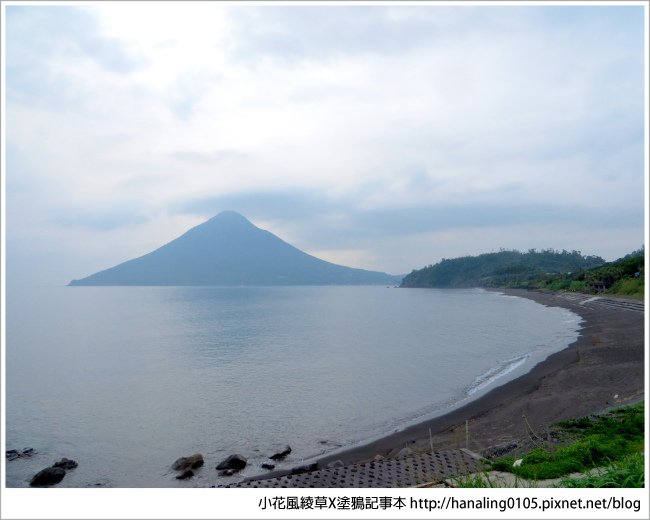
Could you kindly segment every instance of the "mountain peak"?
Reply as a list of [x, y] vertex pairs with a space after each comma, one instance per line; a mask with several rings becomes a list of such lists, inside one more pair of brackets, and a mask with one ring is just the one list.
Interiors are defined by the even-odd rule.
[[209, 220], [225, 220], [238, 221], [236, 220], [242, 221], [251, 222], [241, 214], [235, 211], [231, 210], [224, 210], [213, 217]]
[[204, 223], [207, 224], [217, 224], [230, 227], [239, 227], [244, 226], [255, 227], [253, 223], [248, 220], [245, 216], [235, 211], [230, 210], [226, 210], [219, 213]]

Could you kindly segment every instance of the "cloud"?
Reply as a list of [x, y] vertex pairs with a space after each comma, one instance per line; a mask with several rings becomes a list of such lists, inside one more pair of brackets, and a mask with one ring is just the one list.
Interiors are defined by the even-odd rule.
[[375, 56], [382, 58], [389, 56], [398, 57], [423, 47], [442, 46], [477, 32], [489, 34], [492, 29], [511, 30], [528, 18], [515, 9], [492, 6], [488, 8], [436, 6], [345, 6], [341, 5], [319, 6], [277, 6], [270, 9], [264, 6], [245, 9], [233, 9], [229, 11], [229, 18], [240, 36], [233, 45], [232, 53], [235, 60], [256, 63], [266, 58], [293, 63], [298, 61], [333, 60], [352, 55]]
[[83, 228], [101, 232], [108, 231], [123, 227], [138, 225], [147, 221], [146, 216], [136, 211], [129, 211], [125, 210], [119, 211], [112, 206], [110, 209], [89, 211], [85, 209], [77, 211], [67, 209], [64, 211], [58, 212], [56, 216], [51, 219], [52, 223], [60, 227], [71, 228]]
[[[6, 85], [6, 174], [8, 233], [27, 248], [46, 235], [66, 244], [58, 264], [75, 251], [97, 262], [107, 243], [125, 255], [145, 252], [136, 235], [147, 232], [146, 245], [154, 246], [223, 209], [235, 209], [299, 247], [340, 258], [367, 259], [375, 269], [405, 273], [426, 257], [428, 263], [465, 247], [573, 247], [553, 242], [553, 228], [568, 242], [570, 229], [591, 240], [580, 248], [593, 254], [625, 254], [622, 237], [628, 237], [629, 249], [637, 248], [643, 230], [644, 156], [644, 10], [638, 6], [268, 5], [169, 2], [161, 4], [131, 3], [76, 6], [7, 6]], [[77, 244], [95, 246], [95, 256]]]
[[210, 152], [197, 151], [193, 150], [184, 150], [170, 153], [170, 157], [181, 162], [205, 164], [214, 164], [228, 161], [248, 159], [252, 155], [236, 150], [218, 150]]
[[168, 98], [168, 105], [173, 113], [182, 120], [188, 120], [195, 112], [200, 105], [202, 98], [212, 90], [223, 78], [219, 74], [193, 70], [189, 70], [176, 78], [173, 82], [169, 89]]
[[293, 237], [312, 248], [353, 247], [357, 241], [373, 238], [415, 235], [445, 231], [516, 226], [553, 226], [559, 229], [569, 223], [573, 226], [593, 227], [608, 230], [624, 227], [641, 227], [643, 222], [643, 211], [641, 206], [635, 205], [625, 208], [605, 209], [601, 207], [588, 209], [575, 205], [564, 205], [524, 202], [449, 202], [433, 205], [412, 205], [408, 207], [385, 207], [365, 210], [355, 206], [352, 199], [361, 197], [360, 193], [350, 199], [328, 198], [314, 191], [295, 190], [282, 192], [248, 192], [190, 200], [178, 206], [176, 210], [183, 214], [197, 215], [205, 219], [225, 210], [239, 211], [252, 220], [271, 223], [277, 228], [290, 230]]
[[6, 7], [7, 47], [7, 92], [9, 100], [44, 104], [55, 103], [70, 106], [81, 100], [75, 72], [66, 65], [73, 61], [88, 61], [105, 70], [117, 74], [130, 74], [147, 64], [144, 59], [117, 39], [102, 35], [95, 18], [90, 12], [72, 6], [41, 6], [13, 5]]

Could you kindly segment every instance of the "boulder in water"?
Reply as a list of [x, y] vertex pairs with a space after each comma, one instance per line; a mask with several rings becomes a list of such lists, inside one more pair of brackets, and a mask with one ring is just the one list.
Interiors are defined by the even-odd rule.
[[227, 470], [231, 469], [233, 470], [238, 471], [246, 467], [247, 463], [247, 459], [241, 455], [237, 454], [231, 455], [216, 466], [216, 470]]
[[68, 470], [76, 468], [79, 464], [75, 461], [64, 457], [59, 461], [54, 464], [53, 465], [54, 468], [61, 468], [65, 470]]
[[20, 458], [20, 454], [17, 450], [13, 449], [11, 450], [6, 451], [6, 459], [10, 461]]
[[19, 451], [14, 449], [6, 451], [6, 459], [9, 461], [15, 460], [19, 458], [29, 458], [37, 452], [32, 448], [25, 448], [21, 451]]
[[66, 476], [66, 471], [61, 468], [49, 467], [42, 470], [35, 475], [30, 482], [30, 486], [35, 487], [45, 487], [53, 485], [58, 483]]
[[286, 456], [290, 454], [292, 450], [290, 446], [288, 445], [287, 444], [283, 450], [272, 455], [270, 457], [271, 460], [278, 461], [282, 460], [287, 457]]
[[196, 469], [200, 467], [204, 464], [204, 459], [200, 453], [196, 453], [188, 457], [182, 457], [176, 460], [172, 465], [172, 469], [178, 471], [185, 471], [191, 469]]

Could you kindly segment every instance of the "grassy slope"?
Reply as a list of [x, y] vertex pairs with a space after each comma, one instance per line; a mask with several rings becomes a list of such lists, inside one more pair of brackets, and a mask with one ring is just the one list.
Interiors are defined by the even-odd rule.
[[573, 479], [564, 479], [560, 485], [564, 487], [643, 487], [644, 478], [643, 465], [644, 433], [644, 404], [635, 405], [614, 410], [605, 416], [587, 417], [561, 423], [557, 425], [570, 441], [560, 447], [548, 444], [534, 449], [522, 457], [522, 464], [514, 467], [515, 458], [511, 456], [492, 461], [490, 469], [510, 472], [524, 479], [533, 480], [551, 479], [564, 476], [573, 472], [585, 472], [594, 468], [606, 468], [578, 482]]

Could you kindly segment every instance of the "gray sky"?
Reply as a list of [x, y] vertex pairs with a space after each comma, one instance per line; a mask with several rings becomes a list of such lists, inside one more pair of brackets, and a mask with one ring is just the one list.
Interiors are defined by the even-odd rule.
[[644, 167], [643, 7], [637, 6], [350, 6], [148, 3], [119, 3], [78, 6], [4, 5], [6, 28], [5, 193], [8, 284], [63, 284], [150, 251], [223, 210], [235, 210], [299, 248], [332, 262], [398, 274], [447, 258], [507, 248], [567, 248], [613, 260], [643, 245]]

